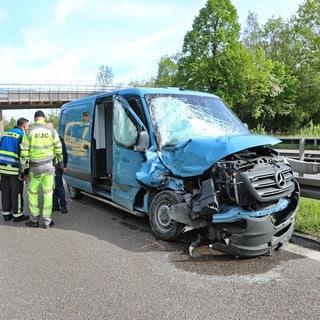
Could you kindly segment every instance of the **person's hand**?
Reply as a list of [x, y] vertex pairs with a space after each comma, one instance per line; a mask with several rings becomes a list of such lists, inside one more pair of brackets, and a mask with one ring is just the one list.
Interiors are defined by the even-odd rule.
[[26, 181], [28, 177], [29, 176], [23, 173], [20, 173], [18, 177], [19, 180], [22, 181]]
[[64, 172], [64, 163], [63, 162], [59, 162], [57, 165], [57, 167], [59, 174], [63, 174]]

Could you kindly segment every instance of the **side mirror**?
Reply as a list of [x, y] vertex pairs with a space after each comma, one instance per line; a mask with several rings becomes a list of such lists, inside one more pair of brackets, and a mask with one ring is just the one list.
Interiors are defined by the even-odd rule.
[[136, 146], [134, 148], [135, 151], [144, 152], [149, 148], [149, 136], [147, 131], [141, 131], [139, 134], [138, 138], [138, 142]]

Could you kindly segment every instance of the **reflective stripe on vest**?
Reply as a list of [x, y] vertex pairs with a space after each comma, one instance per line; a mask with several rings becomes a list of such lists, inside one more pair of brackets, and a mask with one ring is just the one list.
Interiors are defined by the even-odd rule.
[[[10, 156], [10, 152], [6, 152], [8, 153], [6, 157], [6, 154], [5, 156], [3, 151], [0, 151], [0, 163], [10, 163], [14, 165], [19, 165], [19, 163], [18, 156], [16, 159], [14, 156]], [[14, 154], [13, 152], [12, 154]]]
[[7, 165], [1, 165], [0, 163], [0, 174], [14, 175], [18, 175], [19, 173], [19, 167], [10, 165], [9, 164]]

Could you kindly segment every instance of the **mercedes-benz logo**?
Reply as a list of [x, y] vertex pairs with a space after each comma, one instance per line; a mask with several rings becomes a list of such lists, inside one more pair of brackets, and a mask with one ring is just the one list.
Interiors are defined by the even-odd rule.
[[280, 188], [284, 188], [286, 183], [286, 180], [284, 175], [283, 172], [279, 171], [277, 171], [275, 176], [275, 180], [278, 187]]

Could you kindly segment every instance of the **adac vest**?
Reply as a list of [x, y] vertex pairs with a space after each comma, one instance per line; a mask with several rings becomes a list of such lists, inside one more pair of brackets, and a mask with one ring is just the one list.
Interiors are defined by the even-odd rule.
[[19, 146], [23, 136], [23, 132], [19, 127], [15, 127], [7, 131], [3, 132], [0, 143], [0, 174], [18, 175], [19, 171], [19, 153], [20, 149]]

